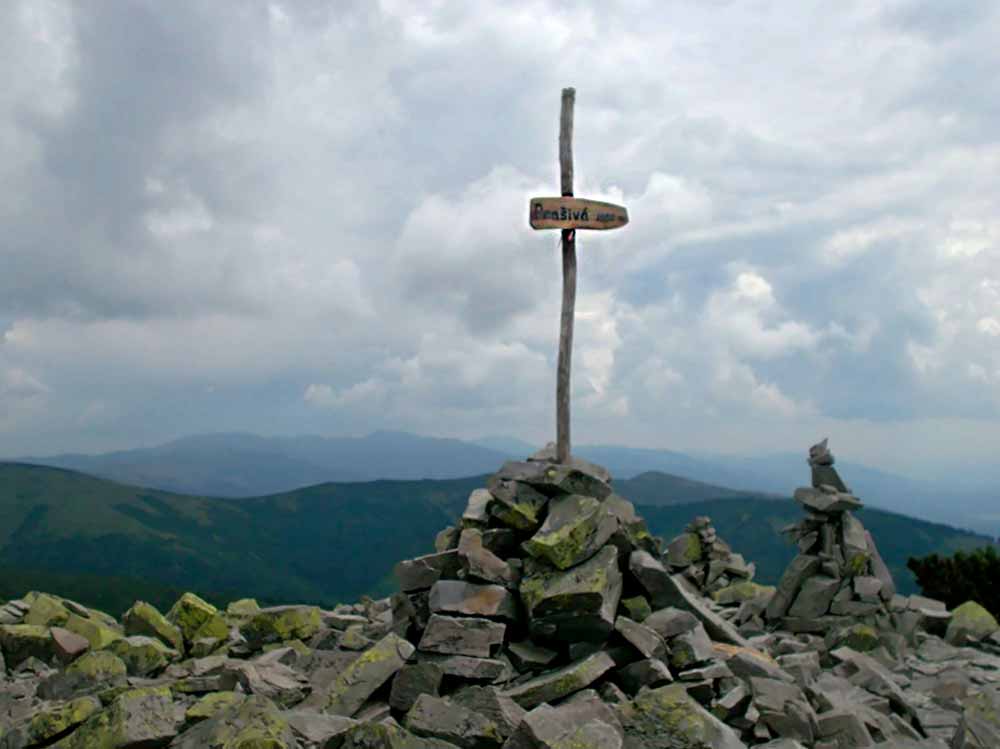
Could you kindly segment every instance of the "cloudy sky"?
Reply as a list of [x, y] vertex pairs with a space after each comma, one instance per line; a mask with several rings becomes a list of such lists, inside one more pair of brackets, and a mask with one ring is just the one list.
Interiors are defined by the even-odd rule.
[[406, 0], [248, 2], [127, 0], [87, 3], [7, 0], [0, 7], [0, 456], [151, 445], [194, 432], [361, 434], [384, 428], [466, 438], [503, 434], [544, 442], [554, 431], [554, 370], [561, 282], [557, 232], [534, 232], [526, 226], [528, 196], [558, 193], [557, 134], [561, 87], [576, 88], [576, 194], [623, 203], [633, 219], [622, 231], [580, 234], [573, 415], [575, 440], [744, 454], [797, 450], [828, 434], [837, 455], [921, 476], [951, 470], [963, 461], [995, 462], [1000, 431], [1000, 6], [989, 0], [773, 1], [465, 2]]

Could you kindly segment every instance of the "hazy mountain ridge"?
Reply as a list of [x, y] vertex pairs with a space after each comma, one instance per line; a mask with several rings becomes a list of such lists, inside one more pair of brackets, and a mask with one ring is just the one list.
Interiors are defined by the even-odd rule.
[[[67, 468], [131, 484], [188, 494], [233, 497], [247, 497], [284, 492], [324, 482], [436, 479], [443, 480], [493, 472], [507, 457], [522, 459], [536, 449], [515, 438], [494, 435], [476, 442], [426, 437], [400, 432], [381, 431], [359, 438], [334, 438], [315, 436], [265, 437], [249, 434], [210, 434], [185, 437], [160, 446], [95, 455], [70, 454], [18, 459], [23, 462]], [[739, 492], [788, 495], [798, 486], [808, 482], [808, 468], [803, 454], [776, 454], [754, 457], [691, 455], [675, 451], [603, 445], [576, 446], [574, 454], [607, 467], [618, 480], [626, 480], [652, 470], [715, 486], [733, 487]], [[990, 489], [959, 488], [922, 482], [849, 461], [837, 461], [844, 480], [867, 505], [936, 522], [948, 522], [992, 535], [1000, 534], [999, 494]]]
[[[27, 588], [10, 574], [66, 576], [59, 585], [71, 585], [72, 575], [85, 575], [92, 595], [94, 575], [114, 577], [122, 600], [142, 597], [145, 585], [157, 592], [173, 586], [231, 598], [250, 594], [271, 603], [310, 600], [331, 604], [367, 593], [389, 593], [394, 562], [432, 551], [434, 536], [463, 510], [470, 492], [484, 483], [484, 475], [450, 480], [390, 481], [320, 484], [295, 491], [238, 500], [184, 495], [133, 487], [66, 470], [0, 462], [0, 515], [9, 520], [0, 536], [0, 568], [6, 569], [8, 589]], [[801, 509], [791, 501], [733, 491], [651, 472], [635, 479], [615, 482], [616, 491], [634, 500], [654, 533], [670, 539], [696, 515], [709, 514], [722, 537], [758, 566], [758, 581], [775, 582], [794, 550], [780, 539], [776, 530], [801, 517]], [[972, 548], [990, 543], [986, 537], [868, 508], [862, 514], [905, 592], [915, 590], [905, 563], [907, 556]], [[74, 590], [55, 590], [64, 595], [88, 598]], [[698, 497], [697, 501], [685, 501], [684, 491]], [[706, 498], [722, 490], [724, 498]]]

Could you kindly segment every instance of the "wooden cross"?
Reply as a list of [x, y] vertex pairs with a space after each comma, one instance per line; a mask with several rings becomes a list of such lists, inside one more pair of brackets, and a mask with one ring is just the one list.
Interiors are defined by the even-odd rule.
[[567, 88], [562, 91], [559, 143], [559, 153], [562, 197], [531, 198], [529, 209], [529, 223], [533, 229], [562, 229], [563, 287], [557, 371], [556, 417], [557, 425], [556, 460], [560, 463], [568, 463], [570, 459], [570, 376], [576, 292], [576, 257], [575, 246], [577, 229], [594, 229], [601, 230], [619, 228], [628, 222], [627, 210], [621, 206], [573, 197], [573, 168], [572, 141], [575, 88]]

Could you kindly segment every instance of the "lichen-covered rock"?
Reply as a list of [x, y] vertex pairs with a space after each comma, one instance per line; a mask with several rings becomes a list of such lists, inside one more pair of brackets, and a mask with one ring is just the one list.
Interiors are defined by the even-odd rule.
[[624, 729], [627, 746], [641, 747], [645, 749], [747, 749], [734, 730], [720, 721], [689, 696], [683, 685], [673, 684], [653, 689], [643, 689], [632, 702], [616, 706], [616, 711]]
[[223, 639], [227, 637], [229, 633], [228, 626], [216, 608], [193, 593], [187, 592], [179, 598], [168, 612], [166, 616], [167, 621], [175, 625], [181, 632], [185, 645], [189, 647], [197, 639], [208, 637]]
[[156, 637], [169, 647], [181, 653], [184, 647], [183, 636], [179, 628], [172, 624], [151, 604], [141, 601], [136, 601], [130, 609], [126, 611], [122, 618], [125, 634], [129, 636], [138, 635]]
[[617, 520], [608, 510], [604, 503], [592, 497], [577, 495], [569, 495], [551, 500], [547, 517], [539, 530], [522, 546], [526, 552], [538, 559], [545, 559], [560, 570], [565, 570], [589, 559], [607, 542], [618, 527]]
[[170, 692], [166, 687], [129, 690], [117, 696], [109, 708], [92, 716], [75, 731], [52, 746], [56, 749], [123, 749], [166, 746], [177, 733]]
[[343, 741], [339, 745], [340, 749], [455, 749], [455, 745], [435, 738], [419, 737], [402, 728], [397, 724], [386, 722], [379, 723], [360, 723], [350, 728], [338, 738]]
[[411, 559], [398, 562], [394, 568], [394, 574], [402, 592], [411, 592], [431, 588], [438, 580], [454, 578], [461, 567], [461, 561], [457, 549], [452, 549], [447, 551], [424, 555]]
[[774, 586], [763, 585], [750, 581], [741, 581], [712, 592], [712, 597], [717, 603], [724, 605], [740, 603], [760, 597], [773, 595], [776, 590]]
[[118, 656], [125, 663], [129, 676], [147, 676], [155, 674], [161, 671], [171, 662], [179, 657], [179, 652], [168, 647], [158, 639], [140, 635], [136, 635], [114, 641], [107, 649]]
[[237, 619], [251, 617], [258, 613], [261, 609], [255, 598], [244, 598], [227, 604], [226, 615]]
[[607, 545], [589, 560], [564, 572], [536, 560], [527, 560], [520, 586], [520, 595], [531, 619], [531, 627], [535, 637], [569, 641], [603, 641], [613, 628], [615, 616], [621, 595], [623, 580], [618, 564], [618, 550], [612, 545]]
[[315, 606], [279, 606], [261, 610], [242, 626], [240, 631], [251, 647], [259, 647], [265, 644], [289, 641], [294, 639], [307, 640], [317, 633], [322, 626], [322, 616], [319, 608]]
[[613, 659], [606, 652], [600, 651], [554, 671], [547, 672], [504, 691], [503, 695], [511, 699], [522, 707], [530, 709], [544, 702], [549, 702], [566, 697], [589, 686], [615, 666]]
[[65, 629], [86, 638], [93, 650], [99, 650], [107, 647], [113, 642], [124, 637], [121, 632], [95, 619], [85, 618], [75, 614], [71, 614], [63, 625]]
[[981, 605], [973, 601], [967, 601], [952, 611], [952, 618], [948, 625], [945, 637], [946, 641], [952, 644], [959, 645], [969, 642], [977, 642], [1000, 630], [997, 620]]
[[499, 748], [504, 740], [496, 723], [480, 714], [446, 699], [429, 695], [421, 695], [416, 701], [405, 717], [404, 727], [417, 736], [441, 739], [464, 749], [484, 749]]
[[287, 720], [270, 700], [259, 696], [250, 696], [239, 704], [225, 709], [180, 734], [171, 745], [171, 749], [293, 749], [299, 745]]
[[76, 726], [82, 723], [102, 709], [101, 702], [96, 697], [88, 696], [53, 705], [45, 705], [38, 709], [24, 728], [24, 733], [27, 745], [43, 744]]
[[491, 514], [512, 529], [529, 532], [535, 531], [543, 521], [548, 501], [548, 497], [529, 485], [511, 480], [505, 480], [494, 477], [489, 481], [489, 489], [495, 501], [490, 505]]
[[97, 682], [110, 681], [119, 677], [124, 677], [128, 674], [126, 665], [120, 657], [107, 650], [89, 652], [72, 663], [65, 670], [65, 674], [79, 674]]
[[390, 633], [361, 655], [339, 674], [321, 696], [320, 705], [325, 712], [346, 717], [352, 717], [371, 695], [401, 669], [406, 662], [414, 654], [415, 649], [410, 643], [394, 634]]
[[205, 695], [187, 709], [185, 713], [185, 721], [193, 723], [212, 718], [221, 713], [242, 703], [246, 698], [245, 694], [238, 692], [227, 691], [225, 692], [213, 692]]
[[60, 600], [53, 596], [42, 593], [37, 593], [32, 598], [29, 612], [22, 618], [22, 623], [47, 627], [64, 625], [71, 613]]
[[674, 538], [667, 546], [666, 561], [671, 567], [684, 568], [698, 561], [702, 555], [702, 546], [701, 541], [697, 533], [683, 533]]
[[48, 661], [52, 655], [52, 642], [48, 628], [40, 625], [20, 624], [0, 625], [0, 650], [3, 654], [7, 668], [13, 670], [29, 657], [35, 657], [42, 661]]

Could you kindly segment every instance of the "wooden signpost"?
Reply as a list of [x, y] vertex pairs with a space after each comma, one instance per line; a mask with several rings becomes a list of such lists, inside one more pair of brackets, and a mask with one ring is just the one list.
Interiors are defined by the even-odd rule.
[[562, 197], [532, 198], [529, 205], [529, 223], [533, 229], [560, 229], [562, 233], [563, 287], [557, 372], [556, 418], [557, 424], [556, 460], [560, 463], [569, 463], [570, 457], [570, 376], [576, 289], [576, 260], [575, 245], [577, 229], [593, 229], [600, 230], [618, 228], [628, 223], [628, 213], [624, 207], [609, 203], [573, 198], [573, 170], [572, 141], [575, 89], [567, 88], [562, 90], [559, 143], [560, 172]]

